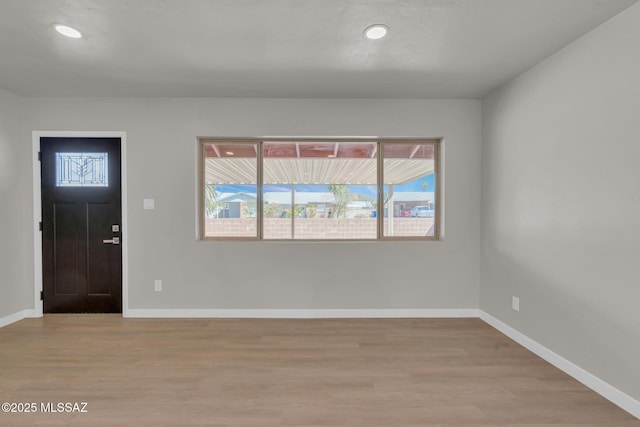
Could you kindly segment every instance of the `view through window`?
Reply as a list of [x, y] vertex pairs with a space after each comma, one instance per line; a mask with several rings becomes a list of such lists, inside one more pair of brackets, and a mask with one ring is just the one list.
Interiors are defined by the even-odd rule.
[[437, 238], [437, 160], [439, 140], [370, 141], [298, 140], [227, 141], [215, 139], [201, 139], [203, 168], [202, 209], [202, 238], [286, 240], [342, 240], [421, 239], [432, 240]]

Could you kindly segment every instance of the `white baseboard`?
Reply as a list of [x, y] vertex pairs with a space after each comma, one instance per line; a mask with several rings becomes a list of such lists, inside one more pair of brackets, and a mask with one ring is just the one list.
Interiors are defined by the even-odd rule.
[[521, 345], [599, 394], [637, 418], [640, 418], [640, 402], [576, 365], [542, 345], [480, 309], [480, 319], [484, 321]]
[[477, 318], [481, 312], [477, 309], [127, 309], [124, 317], [137, 318]]
[[31, 309], [27, 309], [16, 313], [0, 318], [0, 327], [3, 327], [21, 320], [27, 318], [33, 317], [37, 317], [35, 313], [35, 310]]

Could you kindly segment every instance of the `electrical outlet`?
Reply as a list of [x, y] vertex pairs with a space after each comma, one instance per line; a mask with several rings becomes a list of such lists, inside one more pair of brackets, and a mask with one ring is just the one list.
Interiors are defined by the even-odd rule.
[[512, 309], [515, 311], [519, 312], [520, 308], [520, 299], [517, 297], [513, 296], [512, 299]]
[[161, 292], [162, 290], [162, 280], [155, 280], [154, 284], [154, 288], [156, 292]]

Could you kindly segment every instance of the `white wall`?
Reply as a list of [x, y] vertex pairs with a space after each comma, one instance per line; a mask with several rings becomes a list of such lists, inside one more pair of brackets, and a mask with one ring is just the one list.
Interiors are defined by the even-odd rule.
[[[147, 99], [26, 99], [29, 130], [106, 130], [127, 132], [130, 309], [158, 309], [255, 308], [278, 309], [393, 308], [478, 308], [481, 103], [473, 100], [381, 100]], [[196, 137], [201, 136], [398, 136], [445, 137], [446, 209], [445, 240], [440, 242], [205, 242], [195, 240], [196, 211]], [[143, 210], [143, 198], [155, 198], [156, 211]], [[153, 291], [153, 279], [162, 279], [164, 290], [160, 294]], [[29, 161], [22, 161], [21, 167], [31, 168]], [[22, 191], [31, 192], [31, 187], [25, 185]]]
[[[481, 260], [481, 308], [521, 332], [636, 399], [640, 400], [640, 187], [640, 27], [640, 4], [637, 4], [489, 96], [483, 101], [483, 222]], [[520, 296], [520, 313], [511, 310], [511, 296]]]
[[24, 111], [22, 99], [0, 88], [0, 222], [1, 226], [0, 263], [0, 319], [33, 307], [33, 296], [31, 254], [29, 241], [31, 233], [31, 215], [30, 176], [29, 166], [30, 146], [23, 119]]

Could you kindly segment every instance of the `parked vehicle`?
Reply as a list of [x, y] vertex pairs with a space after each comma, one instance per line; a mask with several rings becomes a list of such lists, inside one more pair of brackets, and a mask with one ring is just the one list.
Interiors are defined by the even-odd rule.
[[435, 212], [434, 209], [428, 206], [416, 206], [411, 209], [410, 214], [411, 217], [431, 218], [435, 216]]

